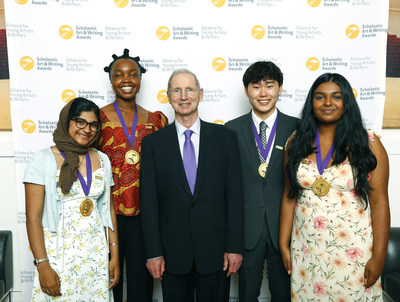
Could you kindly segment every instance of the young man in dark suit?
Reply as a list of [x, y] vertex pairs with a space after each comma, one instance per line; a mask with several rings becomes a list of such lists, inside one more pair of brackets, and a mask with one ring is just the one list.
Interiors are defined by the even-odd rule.
[[259, 295], [263, 274], [264, 262], [267, 258], [267, 266], [269, 286], [273, 302], [281, 302], [290, 301], [290, 279], [283, 265], [278, 243], [280, 209], [284, 183], [283, 159], [285, 143], [296, 128], [297, 119], [286, 115], [279, 111], [275, 106], [282, 91], [283, 75], [278, 66], [268, 61], [260, 61], [252, 64], [246, 71], [243, 77], [244, 90], [252, 107], [252, 111], [227, 123], [227, 127], [236, 131], [240, 150], [243, 183], [244, 205], [244, 231], [245, 249], [243, 255], [243, 262], [239, 272], [239, 302], [256, 302]]
[[197, 302], [225, 301], [227, 277], [238, 270], [242, 262], [243, 240], [243, 208], [241, 171], [237, 164], [239, 160], [239, 149], [235, 132], [220, 125], [210, 124], [199, 119], [198, 106], [203, 96], [203, 92], [195, 75], [187, 69], [174, 71], [168, 83], [168, 99], [175, 112], [175, 122], [144, 138], [142, 142], [141, 175], [141, 211], [148, 268], [153, 277], [162, 279], [163, 302], [193, 302], [195, 293]]

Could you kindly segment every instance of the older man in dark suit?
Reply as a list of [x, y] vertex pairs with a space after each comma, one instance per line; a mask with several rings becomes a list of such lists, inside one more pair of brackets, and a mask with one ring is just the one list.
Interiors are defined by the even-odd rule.
[[241, 266], [243, 245], [243, 211], [241, 169], [239, 163], [239, 149], [235, 132], [219, 125], [207, 123], [199, 119], [198, 106], [203, 96], [203, 92], [195, 75], [187, 69], [174, 71], [168, 83], [168, 99], [175, 112], [175, 122], [168, 126], [144, 138], [142, 144], [141, 175], [141, 206], [145, 246], [148, 258], [147, 267], [154, 278], [162, 279], [163, 302], [184, 302], [194, 301], [194, 293], [198, 302], [224, 301], [226, 286], [229, 275], [236, 272]]
[[279, 249], [279, 224], [280, 210], [284, 184], [283, 158], [286, 141], [296, 128], [297, 119], [281, 113], [275, 106], [282, 91], [283, 75], [278, 66], [268, 61], [261, 61], [252, 64], [246, 71], [243, 77], [244, 90], [253, 108], [251, 112], [227, 123], [227, 127], [236, 131], [240, 149], [242, 171], [244, 199], [244, 226], [245, 248], [243, 256], [243, 263], [239, 271], [239, 302], [256, 302], [260, 292], [265, 258], [267, 260], [267, 270], [272, 302], [281, 302], [290, 301], [290, 279], [284, 267]]

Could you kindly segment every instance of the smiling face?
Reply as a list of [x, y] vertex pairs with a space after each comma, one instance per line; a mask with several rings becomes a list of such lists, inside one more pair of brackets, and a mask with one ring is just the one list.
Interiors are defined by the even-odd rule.
[[325, 82], [320, 85], [316, 88], [314, 92], [313, 103], [313, 108], [315, 116], [320, 123], [327, 124], [337, 123], [341, 117], [343, 113], [343, 107], [342, 92], [340, 87], [336, 84], [332, 82]]
[[257, 116], [263, 120], [265, 120], [274, 112], [278, 98], [282, 91], [282, 86], [279, 86], [278, 82], [274, 80], [267, 80], [262, 80], [257, 83], [249, 83], [248, 87], [245, 87], [245, 91], [246, 95], [249, 99], [251, 105], [252, 105], [254, 112]]
[[198, 113], [198, 106], [203, 97], [203, 90], [198, 88], [194, 76], [188, 73], [179, 73], [173, 77], [170, 81], [170, 85], [168, 93], [168, 97], [169, 101], [173, 108], [175, 112], [175, 116], [178, 120], [184, 118], [192, 118], [197, 119]]
[[[86, 145], [93, 139], [97, 132], [90, 129], [90, 124], [86, 125], [86, 127], [82, 129], [78, 128], [76, 123], [74, 119], [69, 121], [69, 126], [68, 133], [72, 139], [76, 142], [81, 145]], [[99, 123], [95, 113], [92, 111], [82, 111], [80, 115], [75, 118], [77, 118], [82, 119], [89, 123], [93, 123], [95, 122]]]
[[124, 58], [116, 61], [113, 65], [110, 72], [110, 80], [117, 99], [127, 101], [134, 100], [140, 88], [141, 73], [138, 65], [134, 60]]

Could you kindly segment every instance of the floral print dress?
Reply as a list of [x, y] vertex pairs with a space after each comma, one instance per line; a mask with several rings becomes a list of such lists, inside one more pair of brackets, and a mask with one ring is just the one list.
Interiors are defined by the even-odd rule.
[[[300, 163], [297, 173], [298, 180], [303, 189], [296, 205], [292, 232], [291, 245], [292, 268], [291, 279], [291, 287], [292, 301], [382, 301], [382, 288], [380, 279], [371, 287], [365, 290], [364, 283], [364, 268], [372, 253], [373, 237], [370, 210], [365, 208], [365, 202], [355, 193], [352, 168], [349, 162], [344, 162], [337, 166], [332, 166], [324, 170], [323, 176], [319, 175], [317, 164], [308, 158]], [[316, 195], [311, 188], [313, 183], [319, 176], [328, 181], [331, 187], [327, 195], [323, 196]], [[370, 139], [374, 137], [369, 134]]]
[[75, 181], [68, 195], [63, 195], [59, 186], [57, 190], [62, 202], [63, 209], [61, 218], [57, 228], [57, 233], [51, 233], [48, 229], [44, 229], [46, 251], [52, 267], [60, 277], [62, 297], [52, 297], [44, 293], [41, 289], [37, 269], [35, 273], [32, 295], [32, 301], [75, 301], [90, 302], [113, 301], [112, 290], [108, 290], [109, 283], [108, 256], [108, 248], [105, 231], [98, 210], [96, 201], [105, 190], [105, 180], [106, 174], [105, 169], [102, 167], [93, 172], [91, 189], [88, 198], [94, 202], [93, 212], [88, 216], [81, 216], [80, 206], [85, 197], [79, 180]]

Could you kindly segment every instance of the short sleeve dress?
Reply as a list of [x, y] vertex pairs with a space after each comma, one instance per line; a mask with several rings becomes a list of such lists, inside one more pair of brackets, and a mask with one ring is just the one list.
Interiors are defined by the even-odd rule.
[[[140, 212], [139, 180], [140, 168], [140, 161], [135, 164], [129, 164], [124, 157], [128, 150], [134, 150], [141, 154], [141, 145], [143, 137], [156, 131], [168, 125], [168, 119], [162, 112], [158, 111], [148, 113], [148, 118], [145, 124], [138, 125], [136, 128], [134, 143], [132, 147], [130, 146], [123, 129], [121, 125], [110, 121], [106, 114], [101, 110], [102, 131], [96, 148], [108, 155], [112, 166], [114, 185], [112, 189], [113, 199], [116, 214], [126, 216], [137, 216]], [[128, 127], [128, 132], [131, 136], [132, 127]]]
[[[325, 169], [323, 175], [319, 175], [317, 164], [308, 158], [300, 163], [297, 173], [297, 179], [302, 188], [295, 209], [291, 242], [292, 271], [291, 278], [291, 289], [292, 301], [382, 301], [382, 288], [380, 279], [371, 287], [365, 290], [364, 283], [364, 268], [372, 254], [373, 238], [370, 209], [365, 207], [365, 201], [355, 193], [352, 168], [349, 162], [344, 162], [336, 166], [332, 166]], [[330, 190], [326, 196], [318, 196], [313, 192], [312, 185], [319, 176], [330, 182]], [[373, 134], [369, 130], [368, 135], [370, 140], [373, 140]]]
[[[110, 283], [108, 265], [109, 261], [108, 254], [109, 249], [106, 238], [106, 233], [98, 209], [96, 200], [104, 193], [106, 173], [102, 160], [101, 167], [92, 173], [92, 183], [88, 197], [93, 203], [93, 210], [89, 216], [83, 216], [80, 211], [82, 201], [86, 198], [79, 180], [74, 182], [69, 193], [65, 195], [61, 192], [61, 188], [57, 186], [57, 192], [62, 204], [62, 215], [57, 227], [57, 232], [51, 232], [44, 227], [45, 246], [50, 265], [57, 273], [60, 279], [62, 296], [52, 297], [44, 293], [41, 289], [37, 269], [35, 273], [32, 294], [32, 301], [80, 301], [91, 302], [114, 301], [112, 291], [108, 289]], [[57, 180], [61, 171], [57, 170]]]

